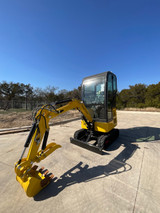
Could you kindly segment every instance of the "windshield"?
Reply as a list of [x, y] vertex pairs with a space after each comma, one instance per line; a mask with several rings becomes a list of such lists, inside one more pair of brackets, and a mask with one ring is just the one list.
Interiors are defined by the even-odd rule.
[[90, 79], [84, 81], [83, 84], [83, 100], [85, 105], [88, 109], [93, 111], [93, 113], [91, 113], [93, 118], [104, 118], [104, 103], [105, 99], [104, 97], [105, 85], [105, 81], [104, 77], [100, 77], [96, 78]]

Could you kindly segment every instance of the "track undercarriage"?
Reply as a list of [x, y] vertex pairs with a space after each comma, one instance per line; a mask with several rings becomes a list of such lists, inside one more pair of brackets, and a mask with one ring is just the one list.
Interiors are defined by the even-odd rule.
[[74, 135], [73, 139], [71, 136], [70, 140], [72, 144], [73, 143], [74, 144], [90, 150], [97, 153], [101, 154], [103, 153], [102, 150], [107, 148], [112, 142], [116, 140], [119, 135], [119, 130], [117, 129], [113, 129], [109, 132], [107, 133], [103, 133], [94, 131], [90, 131], [86, 129], [79, 129], [81, 130], [77, 130], [74, 134]]

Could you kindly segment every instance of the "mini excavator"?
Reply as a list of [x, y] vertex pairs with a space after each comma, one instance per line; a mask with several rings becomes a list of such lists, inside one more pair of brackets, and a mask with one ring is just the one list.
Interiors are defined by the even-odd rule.
[[[49, 120], [67, 111], [72, 109], [76, 109], [82, 113], [82, 118], [81, 123], [82, 129], [78, 130], [74, 133], [74, 136], [70, 138], [70, 142], [98, 153], [102, 153], [103, 148], [104, 149], [112, 142], [118, 137], [119, 133], [118, 129], [113, 128], [117, 125], [116, 104], [117, 80], [116, 75], [109, 71], [103, 73], [88, 77], [84, 78], [82, 84], [82, 100], [70, 99], [55, 102], [54, 104], [48, 104], [41, 107], [37, 109], [34, 115], [34, 121], [31, 129], [26, 141], [24, 145], [24, 149], [20, 158], [15, 164], [15, 168], [16, 178], [23, 188], [27, 196], [32, 197], [34, 196], [50, 183], [54, 176], [42, 167], [38, 170], [38, 166], [33, 163], [38, 163], [49, 155], [57, 149], [62, 146], [55, 143], [47, 144], [49, 133]], [[28, 157], [24, 157], [25, 152], [28, 147], [29, 149], [27, 156]]]

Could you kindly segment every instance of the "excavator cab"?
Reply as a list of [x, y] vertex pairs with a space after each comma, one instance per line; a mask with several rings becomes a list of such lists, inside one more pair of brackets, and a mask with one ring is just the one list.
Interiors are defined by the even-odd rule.
[[88, 126], [84, 118], [82, 117], [81, 125], [83, 129], [76, 131], [73, 138], [71, 138], [71, 142], [75, 144], [99, 153], [105, 148], [113, 141], [118, 137], [119, 133], [118, 129], [113, 129], [117, 125], [116, 104], [117, 82], [116, 75], [109, 71], [103, 73], [87, 77], [83, 79], [82, 86], [82, 100], [93, 120], [92, 123], [92, 127]]
[[[116, 107], [116, 101], [117, 83], [117, 79], [115, 75], [113, 73], [109, 72], [104, 72], [106, 73], [103, 73], [88, 77], [83, 79], [82, 88], [82, 99], [86, 107], [91, 114], [92, 117], [95, 122], [107, 123], [113, 120], [114, 115], [115, 116], [114, 112], [113, 112]], [[114, 123], [116, 124], [115, 120]]]

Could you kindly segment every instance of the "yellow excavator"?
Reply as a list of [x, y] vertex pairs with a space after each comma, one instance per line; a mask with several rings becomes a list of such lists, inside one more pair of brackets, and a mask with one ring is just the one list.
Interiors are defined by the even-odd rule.
[[[47, 144], [48, 137], [49, 133], [49, 121], [53, 118], [72, 109], [76, 109], [82, 113], [82, 119], [81, 123], [82, 129], [78, 130], [74, 133], [74, 136], [70, 138], [70, 142], [98, 153], [102, 153], [102, 150], [105, 148], [118, 137], [119, 133], [118, 129], [113, 128], [117, 125], [116, 104], [117, 80], [116, 75], [109, 71], [103, 73], [88, 77], [83, 79], [82, 86], [82, 100], [70, 99], [55, 102], [54, 104], [48, 104], [41, 107], [36, 110], [34, 117], [34, 122], [31, 129], [26, 141], [24, 145], [24, 149], [20, 158], [15, 164], [15, 168], [16, 178], [26, 192], [27, 196], [32, 197], [38, 193], [51, 182], [53, 175], [48, 170], [44, 170], [43, 167], [38, 170], [38, 166], [33, 163], [38, 163], [52, 153], [52, 152], [61, 147], [62, 146], [55, 143]], [[26, 157], [24, 157], [25, 151], [29, 146], [29, 150]], [[41, 143], [42, 145], [41, 150], [40, 147]]]

